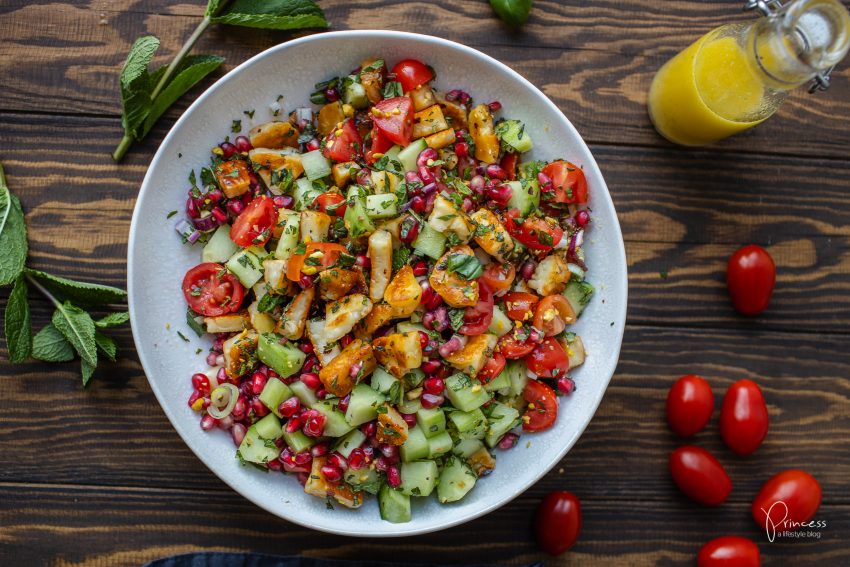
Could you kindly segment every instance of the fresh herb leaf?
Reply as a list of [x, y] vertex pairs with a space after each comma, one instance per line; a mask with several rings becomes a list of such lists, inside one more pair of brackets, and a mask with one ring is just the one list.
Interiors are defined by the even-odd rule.
[[401, 83], [397, 81], [389, 81], [384, 87], [382, 91], [382, 95], [384, 99], [395, 98], [393, 97], [403, 96], [403, 89]]
[[410, 249], [403, 245], [397, 249], [393, 252], [392, 263], [392, 271], [395, 272], [399, 270], [404, 266], [408, 264], [412, 253]]
[[459, 330], [464, 324], [465, 309], [458, 309], [450, 308], [448, 312], [450, 323], [451, 328], [455, 331]]
[[66, 362], [75, 359], [75, 353], [73, 347], [51, 322], [37, 333], [33, 339], [32, 352], [32, 358], [46, 362]]
[[159, 39], [153, 36], [144, 36], [137, 39], [131, 48], [120, 75], [120, 90], [123, 110], [122, 117], [122, 124], [125, 130], [125, 135], [136, 139], [140, 139], [139, 133], [150, 111], [152, 104], [151, 95], [155, 84], [147, 69], [160, 44]]
[[184, 335], [181, 331], [177, 331], [177, 335], [181, 338], [180, 339], [187, 343], [190, 342], [190, 339]]
[[241, 132], [242, 128], [241, 120], [233, 120], [232, 123], [231, 128], [231, 132], [233, 133], [237, 133]]
[[[70, 343], [81, 357], [83, 361], [93, 368], [97, 366], [97, 347], [95, 339], [95, 327], [94, 322], [88, 313], [68, 302], [58, 304], [52, 318], [52, 323]], [[84, 383], [86, 382], [84, 364]]]
[[465, 254], [458, 253], [449, 255], [447, 262], [447, 271], [450, 273], [456, 273], [463, 278], [467, 280], [472, 280], [478, 278], [483, 272], [483, 268], [481, 263], [475, 256]]
[[115, 362], [117, 357], [118, 351], [117, 342], [112, 338], [97, 331], [95, 333], [95, 340], [98, 350], [104, 354], [110, 361]]
[[125, 311], [123, 312], [114, 312], [94, 322], [97, 328], [106, 328], [119, 326], [129, 322], [129, 313]]
[[267, 294], [262, 297], [258, 303], [257, 308], [258, 311], [266, 313], [273, 311], [278, 306], [282, 306], [286, 299], [284, 296]]
[[[257, 28], [285, 30], [307, 28], [328, 28], [328, 23], [321, 8], [311, 0], [235, 0], [227, 5], [219, 15], [211, 17], [211, 22]], [[209, 3], [216, 8], [224, 2], [220, 0], [214, 0]], [[208, 6], [208, 14], [213, 13]]]
[[87, 360], [83, 359], [81, 361], [81, 370], [83, 386], [87, 386], [96, 369], [96, 363], [94, 364], [89, 363]]
[[19, 363], [24, 361], [30, 356], [32, 349], [32, 342], [30, 312], [27, 297], [27, 288], [24, 276], [20, 274], [15, 281], [14, 286], [8, 298], [5, 313], [5, 331], [9, 360], [13, 363]]
[[2, 165], [0, 165], [0, 286], [12, 284], [22, 272], [28, 251], [26, 227], [22, 210], [19, 200], [8, 190]]
[[89, 305], [104, 305], [123, 301], [127, 295], [126, 291], [114, 287], [98, 284], [75, 281], [25, 267], [24, 273], [40, 281], [49, 290], [62, 296], [66, 299]]

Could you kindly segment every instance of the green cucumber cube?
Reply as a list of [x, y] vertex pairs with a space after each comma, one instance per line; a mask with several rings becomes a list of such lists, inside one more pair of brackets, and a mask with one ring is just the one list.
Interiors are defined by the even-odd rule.
[[481, 427], [486, 424], [487, 420], [481, 410], [477, 408], [469, 412], [455, 411], [449, 413], [449, 418], [461, 434]]
[[365, 200], [365, 207], [368, 216], [373, 219], [380, 219], [398, 216], [397, 205], [398, 199], [395, 194], [387, 193], [388, 194], [372, 195], [367, 196]]
[[418, 168], [416, 163], [420, 153], [427, 148], [427, 143], [423, 137], [412, 142], [398, 153], [398, 160], [402, 165], [404, 172], [412, 171], [416, 171]]
[[[262, 263], [260, 257], [255, 253], [259, 250], [252, 248], [248, 248], [239, 251], [228, 260], [225, 265], [229, 271], [235, 275], [246, 288], [250, 288], [259, 281], [263, 276]], [[265, 252], [260, 253], [264, 256]]]
[[485, 438], [485, 442], [490, 448], [495, 447], [504, 435], [509, 431], [521, 423], [519, 411], [504, 404], [497, 402], [493, 404], [490, 414], [489, 425]]
[[498, 305], [494, 305], [493, 312], [493, 318], [487, 332], [496, 335], [500, 337], [510, 332], [514, 327], [514, 323], [509, 319]]
[[288, 385], [292, 391], [299, 399], [302, 405], [311, 408], [318, 400], [314, 391], [309, 388], [304, 382], [298, 380]]
[[323, 155], [321, 149], [308, 152], [301, 155], [301, 163], [304, 169], [305, 176], [311, 181], [317, 180], [325, 177], [331, 174], [331, 165], [327, 158]]
[[508, 119], [502, 121], [496, 125], [495, 132], [502, 144], [508, 149], [517, 153], [524, 153], [530, 151], [533, 147], [533, 143], [531, 137], [525, 130], [525, 126], [521, 121], [513, 119]]
[[357, 109], [363, 109], [369, 106], [369, 101], [365, 88], [360, 82], [350, 81], [346, 86], [343, 93], [343, 101]]
[[582, 313], [595, 291], [593, 285], [585, 281], [576, 281], [574, 280], [569, 282], [563, 293], [573, 308], [577, 317]]
[[385, 484], [380, 490], [378, 494], [378, 501], [381, 518], [386, 521], [393, 523], [405, 523], [410, 521], [412, 517], [410, 503], [410, 497], [397, 490], [393, 489]]
[[256, 426], [250, 426], [246, 432], [242, 442], [237, 450], [237, 457], [244, 461], [264, 465], [270, 461], [278, 458], [281, 451], [275, 445], [273, 440], [267, 439], [263, 439], [258, 432]]
[[264, 333], [259, 336], [257, 354], [260, 360], [279, 374], [282, 378], [286, 378], [295, 374], [301, 369], [306, 359], [306, 354], [292, 344], [280, 344], [282, 337], [274, 333]]
[[481, 440], [475, 439], [463, 439], [456, 443], [452, 450], [452, 453], [463, 458], [467, 458], [479, 450], [484, 446]]
[[428, 458], [433, 459], [450, 452], [453, 447], [453, 441], [448, 432], [444, 431], [439, 434], [427, 439], [428, 447]]
[[274, 253], [275, 258], [281, 260], [288, 260], [294, 250], [297, 246], [300, 240], [300, 214], [294, 211], [290, 211], [283, 214], [282, 223], [282, 232]]
[[401, 402], [397, 404], [397, 409], [400, 413], [407, 414], [416, 414], [422, 407], [420, 398], [417, 398], [410, 400], [403, 398]]
[[348, 407], [345, 414], [345, 418], [349, 425], [356, 427], [372, 420], [376, 419], [378, 414], [377, 409], [386, 402], [386, 397], [380, 393], [363, 384], [359, 384], [354, 387], [351, 393]]
[[375, 226], [372, 222], [367, 212], [365, 190], [361, 187], [354, 185], [349, 190], [346, 198], [347, 202], [347, 206], [343, 217], [345, 226], [352, 238], [356, 238], [371, 233], [375, 231]]
[[230, 239], [230, 225], [224, 223], [215, 231], [213, 235], [204, 247], [202, 254], [202, 261], [207, 262], [224, 263], [239, 251], [239, 246]]
[[353, 450], [361, 446], [366, 440], [366, 435], [358, 429], [354, 429], [343, 437], [334, 445], [333, 449], [347, 459]]
[[517, 180], [508, 182], [512, 190], [512, 194], [507, 206], [510, 209], [517, 208], [523, 217], [527, 216], [539, 208], [540, 198], [540, 192], [537, 180], [524, 180], [520, 181]]
[[526, 364], [520, 360], [511, 360], [507, 362], [504, 372], [507, 372], [510, 380], [510, 393], [514, 396], [518, 396], [522, 394], [528, 381], [527, 370]]
[[429, 444], [428, 439], [418, 425], [408, 429], [408, 438], [400, 447], [400, 453], [401, 459], [405, 462], [409, 462], [426, 458], [429, 456]]
[[433, 437], [445, 431], [446, 423], [445, 412], [441, 409], [436, 407], [428, 409], [423, 408], [417, 411], [416, 418], [417, 424], [426, 437]]
[[436, 486], [439, 475], [438, 467], [436, 462], [432, 460], [425, 460], [412, 462], [402, 463], [400, 471], [401, 475], [401, 492], [409, 496], [415, 496], [426, 497], [430, 495]]
[[344, 477], [345, 481], [349, 484], [356, 490], [362, 490], [371, 494], [377, 494], [383, 483], [380, 476], [375, 469], [369, 468], [365, 468], [356, 470], [351, 469], [347, 470]]
[[421, 256], [427, 256], [437, 261], [443, 254], [446, 247], [447, 237], [434, 229], [426, 223], [421, 226], [420, 233], [413, 243], [414, 251]]
[[305, 451], [311, 447], [316, 443], [316, 439], [306, 436], [302, 431], [298, 430], [291, 433], [283, 429], [283, 438], [287, 445], [293, 452], [298, 453]]
[[441, 473], [437, 489], [438, 499], [440, 503], [448, 503], [457, 501], [463, 498], [475, 485], [477, 478], [471, 468], [461, 459], [454, 457], [447, 460], [445, 465]]
[[509, 375], [506, 371], [507, 365], [500, 373], [484, 386], [485, 390], [491, 393], [503, 390], [509, 389], [511, 384]]
[[345, 416], [342, 412], [336, 409], [336, 405], [332, 402], [323, 400], [313, 404], [312, 408], [320, 412], [326, 418], [323, 435], [329, 437], [342, 437], [354, 428], [346, 421]]
[[259, 400], [278, 417], [282, 417], [278, 410], [281, 403], [294, 395], [291, 390], [287, 385], [277, 378], [269, 378], [263, 390], [259, 396]]
[[281, 437], [282, 433], [281, 421], [273, 414], [268, 414], [256, 422], [252, 427], [255, 428], [258, 434], [262, 439], [269, 440], [275, 440]]
[[454, 407], [462, 411], [471, 411], [478, 408], [490, 399], [490, 394], [485, 390], [477, 379], [471, 378], [467, 375], [462, 373], [458, 373], [451, 376], [446, 379], [446, 394]]

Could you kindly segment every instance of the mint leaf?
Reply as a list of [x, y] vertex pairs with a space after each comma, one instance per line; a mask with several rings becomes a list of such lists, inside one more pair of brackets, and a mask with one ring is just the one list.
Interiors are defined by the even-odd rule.
[[[312, 0], [235, 0], [227, 5], [221, 14], [211, 17], [212, 22], [256, 28], [287, 30], [305, 28], [323, 28], [328, 27], [328, 23], [321, 8]], [[215, 13], [221, 4], [219, 0], [211, 0], [208, 5], [207, 15]]]
[[[97, 366], [97, 347], [95, 339], [95, 324], [88, 313], [68, 302], [58, 306], [52, 317], [52, 323], [71, 344], [84, 362], [93, 367]], [[86, 365], [84, 365], [84, 384], [87, 380], [85, 378]]]
[[41, 271], [25, 268], [24, 273], [39, 280], [46, 287], [51, 291], [61, 296], [65, 299], [88, 305], [102, 305], [121, 302], [127, 297], [126, 291], [110, 286], [76, 281], [49, 274]]
[[[182, 63], [166, 86], [151, 104], [145, 118], [142, 126], [136, 137], [140, 139], [147, 135], [157, 121], [167, 109], [196, 84], [225, 61], [223, 57], [209, 55], [188, 56]], [[164, 71], [165, 67], [156, 70], [155, 76]]]
[[198, 337], [202, 337], [206, 332], [205, 327], [194, 318], [198, 316], [191, 308], [187, 308], [187, 312], [186, 316], [187, 324], [196, 334]]
[[20, 363], [29, 358], [32, 348], [32, 342], [30, 312], [27, 300], [27, 286], [23, 275], [21, 274], [17, 278], [8, 299], [5, 311], [5, 331], [9, 360], [13, 363]]
[[33, 340], [32, 353], [33, 358], [46, 362], [66, 362], [74, 359], [75, 355], [74, 350], [72, 346], [52, 323], [50, 323], [40, 330], [35, 336]]
[[458, 253], [449, 255], [447, 262], [447, 273], [456, 273], [463, 278], [467, 280], [472, 280], [478, 278], [483, 272], [483, 268], [481, 262], [473, 255], [469, 255]]
[[115, 362], [117, 357], [118, 351], [117, 342], [112, 338], [98, 331], [95, 331], [95, 341], [98, 351], [102, 352], [110, 361]]
[[148, 72], [148, 67], [160, 44], [159, 39], [153, 36], [144, 36], [137, 39], [130, 51], [120, 74], [120, 90], [123, 110], [122, 123], [127, 134], [141, 140], [140, 129], [145, 122], [152, 105], [151, 96], [155, 83]]
[[19, 200], [9, 192], [6, 183], [3, 169], [0, 165], [0, 286], [13, 284], [23, 270], [28, 248], [26, 229], [23, 213]]
[[88, 362], [83, 358], [81, 361], [81, 369], [83, 386], [85, 387], [88, 383], [93, 375], [96, 368], [96, 363], [92, 364]]
[[123, 325], [129, 321], [129, 312], [113, 312], [101, 319], [94, 321], [97, 328], [108, 328]]

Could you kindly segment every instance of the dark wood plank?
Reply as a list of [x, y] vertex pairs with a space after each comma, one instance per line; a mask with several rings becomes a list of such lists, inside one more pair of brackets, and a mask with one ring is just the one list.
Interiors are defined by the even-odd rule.
[[[747, 504], [726, 505], [716, 510], [699, 509], [680, 502], [617, 501], [584, 499], [582, 537], [570, 552], [554, 560], [541, 554], [535, 546], [531, 526], [539, 497], [552, 488], [570, 486], [564, 478], [541, 483], [503, 508], [462, 527], [405, 539], [358, 539], [322, 534], [293, 525], [262, 511], [234, 493], [212, 493], [63, 486], [33, 486], [0, 484], [0, 496], [5, 504], [0, 510], [0, 564], [34, 565], [52, 562], [75, 566], [136, 565], [163, 556], [194, 551], [235, 551], [395, 562], [401, 561], [517, 565], [543, 560], [549, 565], [579, 566], [588, 564], [610, 566], [692, 565], [699, 546], [713, 537], [733, 533], [749, 537], [759, 544], [765, 567], [793, 564], [800, 567], [847, 564], [850, 553], [843, 536], [850, 527], [850, 507], [828, 504], [821, 507], [816, 517], [827, 520], [828, 527], [820, 531], [821, 538], [769, 544], [763, 531], [752, 522]], [[39, 533], [39, 546], [31, 545], [33, 533]]]
[[[512, 66], [545, 91], [560, 106], [589, 142], [670, 147], [652, 129], [645, 112], [645, 94], [654, 72], [672, 55], [716, 25], [752, 17], [739, 12], [740, 2], [733, 0], [660, 4], [651, 0], [631, 2], [537, 2], [529, 25], [520, 33], [512, 33], [493, 17], [487, 4], [480, 0], [390, 3], [382, 0], [334, 1], [323, 2], [335, 29], [385, 28], [433, 34], [477, 47]], [[12, 2], [3, 9], [11, 39], [0, 45], [0, 74], [6, 86], [0, 94], [0, 109], [56, 113], [118, 114], [120, 106], [117, 94], [118, 72], [130, 45], [137, 36], [151, 32], [163, 40], [159, 61], [167, 61], [197, 24], [202, 7], [191, 3], [176, 5], [158, 1], [106, 4], [95, 2], [71, 4]], [[850, 119], [850, 98], [841, 95], [850, 89], [850, 69], [835, 72], [832, 92], [814, 97], [796, 91], [776, 117], [757, 128], [715, 146], [724, 153], [752, 152], [841, 157], [850, 154], [850, 130], [842, 126]], [[266, 48], [306, 32], [291, 33], [223, 28], [213, 28], [200, 40], [196, 51], [218, 53], [227, 57], [226, 70]], [[179, 104], [182, 109], [203, 87]]]

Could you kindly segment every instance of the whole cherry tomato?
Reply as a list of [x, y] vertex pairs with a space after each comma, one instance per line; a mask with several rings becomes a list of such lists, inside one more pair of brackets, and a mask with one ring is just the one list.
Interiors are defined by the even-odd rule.
[[734, 306], [739, 312], [745, 315], [756, 315], [762, 312], [768, 307], [775, 284], [776, 269], [773, 259], [767, 251], [756, 245], [748, 245], [736, 251], [729, 259], [726, 276], [728, 290]]
[[755, 543], [746, 538], [735, 536], [722, 536], [708, 542], [700, 549], [697, 559], [697, 567], [759, 567], [761, 563], [759, 548]]
[[273, 229], [278, 219], [278, 215], [271, 198], [267, 196], [259, 196], [252, 200], [234, 221], [230, 231], [230, 237], [233, 242], [242, 247], [257, 246], [262, 246], [271, 238]]
[[703, 429], [710, 419], [714, 408], [714, 397], [710, 386], [704, 378], [694, 375], [686, 375], [678, 379], [668, 392], [666, 409], [668, 423], [672, 432], [681, 437], [690, 437]]
[[742, 456], [750, 455], [759, 447], [767, 435], [769, 424], [769, 418], [766, 404], [761, 391], [757, 384], [750, 380], [740, 380], [731, 386], [724, 397], [720, 414], [720, 434], [727, 446], [735, 453]]
[[564, 553], [574, 545], [581, 531], [581, 509], [580, 502], [577, 496], [567, 491], [555, 491], [546, 495], [539, 506], [536, 516], [535, 528], [538, 544], [543, 551], [554, 556]]
[[544, 332], [547, 337], [555, 336], [563, 332], [567, 325], [572, 324], [576, 321], [576, 313], [565, 296], [559, 294], [555, 294], [543, 298], [536, 307], [533, 322], [534, 327]]
[[547, 337], [541, 343], [536, 345], [531, 353], [524, 358], [524, 359], [529, 370], [538, 376], [545, 378], [560, 378], [565, 376], [569, 370], [569, 358], [561, 343], [553, 337]]
[[769, 479], [762, 487], [752, 503], [751, 512], [754, 519], [761, 529], [767, 529], [768, 533], [798, 528], [792, 523], [802, 523], [807, 522], [813, 518], [819, 507], [822, 497], [822, 488], [816, 479], [805, 471], [792, 469], [778, 473]]
[[732, 487], [731, 480], [723, 467], [716, 458], [703, 448], [690, 445], [684, 445], [674, 450], [669, 457], [669, 468], [675, 483], [683, 493], [696, 502], [705, 506], [717, 506], [723, 503], [730, 494]]
[[215, 317], [236, 311], [240, 308], [244, 295], [244, 288], [237, 278], [226, 270], [221, 264], [207, 262], [190, 269], [185, 275], [182, 284], [182, 289], [187, 302], [193, 311], [208, 317]]
[[428, 82], [434, 78], [434, 73], [432, 69], [420, 61], [413, 59], [405, 59], [396, 64], [392, 69], [392, 73], [396, 76], [396, 80], [401, 83], [404, 92], [406, 93]]
[[528, 406], [522, 418], [523, 430], [533, 432], [545, 430], [552, 426], [556, 422], [558, 411], [558, 403], [556, 395], [552, 388], [539, 380], [529, 379], [523, 391], [523, 397]]

